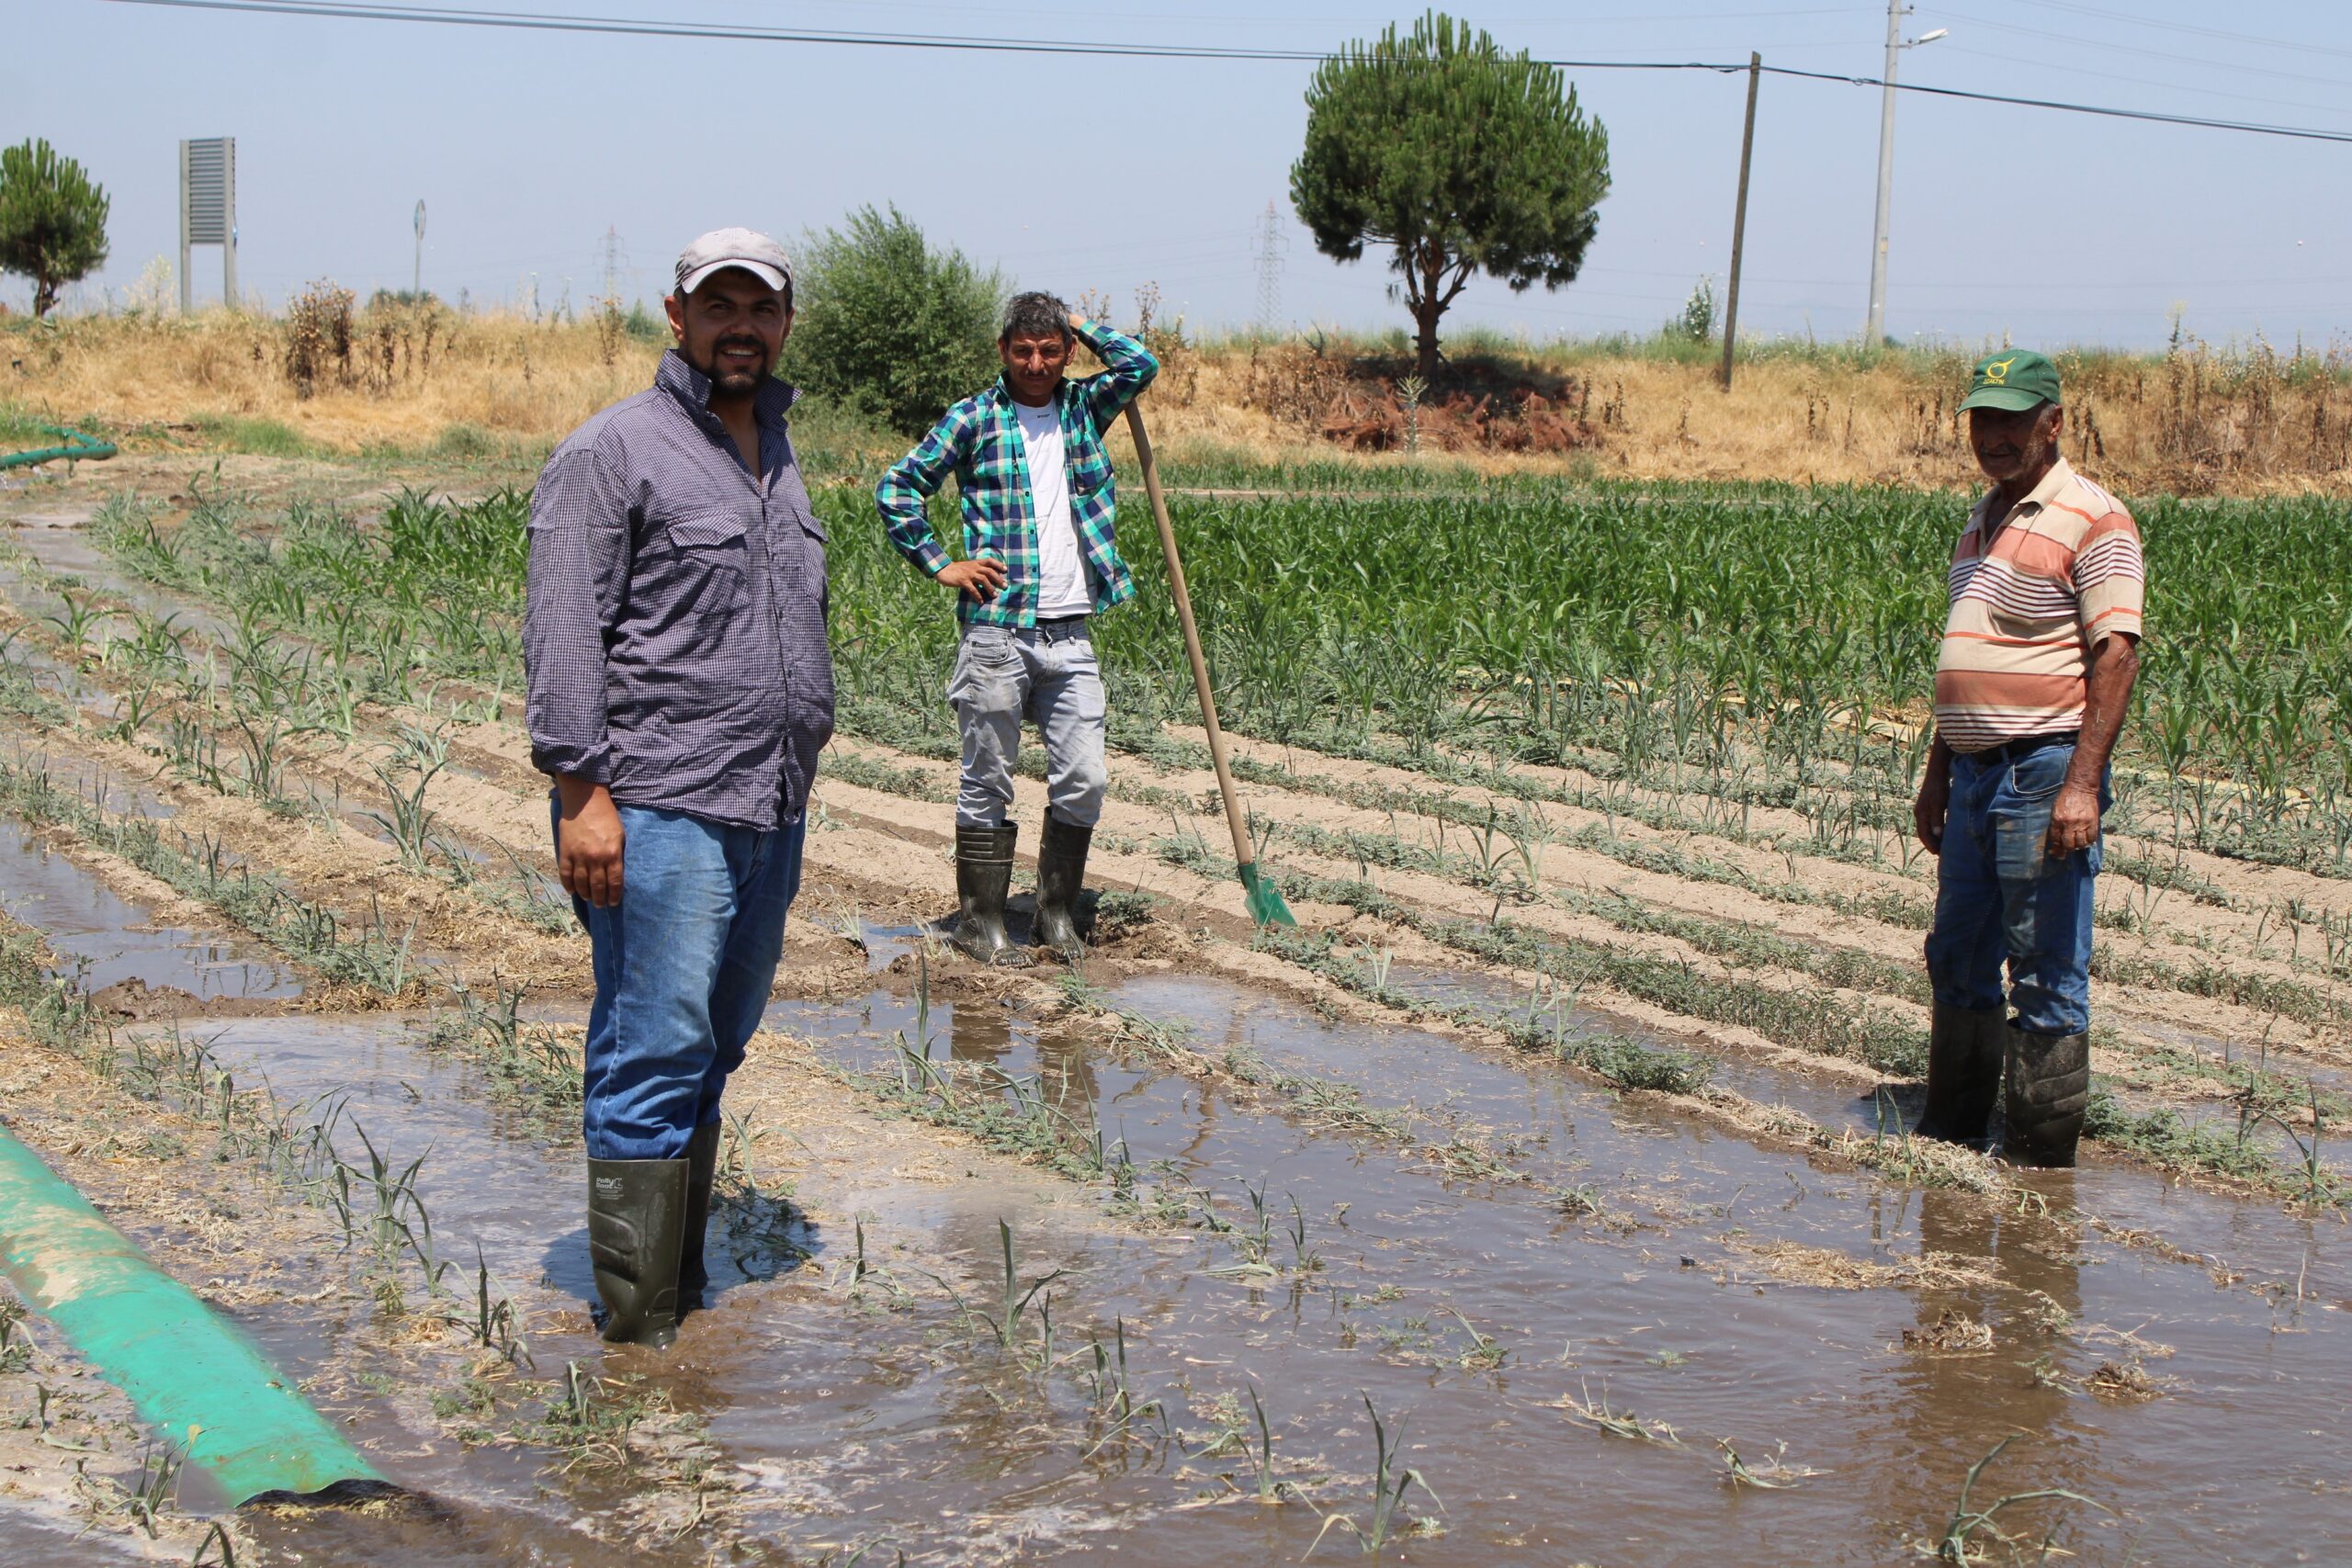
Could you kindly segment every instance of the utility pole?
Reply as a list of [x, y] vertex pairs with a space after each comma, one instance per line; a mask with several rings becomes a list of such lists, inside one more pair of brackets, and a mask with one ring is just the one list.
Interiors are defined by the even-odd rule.
[[1901, 37], [1902, 19], [1916, 8], [1901, 0], [1889, 0], [1877, 181], [1875, 218], [1869, 301], [1864, 337], [1866, 348], [1875, 349], [1883, 340], [1887, 265], [1893, 177], [1894, 133], [1899, 54], [1902, 50], [1931, 42], [1947, 36], [1949, 29], [1938, 28], [1908, 41]]
[[422, 300], [421, 269], [422, 243], [426, 225], [426, 209], [424, 201], [421, 198], [416, 203], [413, 219], [415, 236], [415, 256], [413, 278], [412, 302]]
[[1724, 347], [1720, 376], [1721, 389], [1729, 391], [1733, 378], [1736, 321], [1744, 250], [1744, 235], [1760, 72], [1760, 54], [1752, 51], [1737, 188], [1724, 327]]

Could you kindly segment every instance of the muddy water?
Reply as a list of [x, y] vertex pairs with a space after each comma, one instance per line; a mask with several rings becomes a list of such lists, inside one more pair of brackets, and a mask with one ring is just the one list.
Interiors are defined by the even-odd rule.
[[[88, 517], [66, 514], [46, 527], [24, 519], [9, 532], [10, 540], [50, 573], [76, 578], [88, 586], [158, 618], [175, 617], [182, 628], [226, 637], [230, 626], [209, 611], [122, 571], [79, 530]], [[57, 604], [45, 590], [33, 590], [51, 600], [35, 613], [52, 614]], [[11, 596], [22, 598], [12, 586]]]
[[[1710, 1081], [1765, 1106], [1787, 1106], [1828, 1127], [1875, 1131], [1883, 1111], [1891, 1122], [1896, 1111], [1916, 1112], [1918, 1090], [1913, 1086], [1887, 1085], [1883, 1090], [1856, 1087], [1850, 1079], [1759, 1062], [1730, 1051], [1700, 1034], [1673, 1032], [1603, 1010], [1574, 1005], [1555, 1010], [1549, 990], [1536, 996], [1533, 1021], [1543, 1029], [1557, 1028], [1569, 1039], [1589, 1036], [1623, 1037], [1653, 1049], [1702, 1056], [1708, 1065]], [[1487, 974], [1400, 961], [1390, 968], [1386, 983], [1396, 991], [1439, 1007], [1466, 1007], [1498, 1022], [1523, 1023], [1530, 1020], [1531, 993]]]
[[[1561, 1078], [1550, 1080], [1405, 1031], [1364, 1038], [1263, 1000], [1148, 981], [1125, 987], [1121, 1002], [1162, 1016], [1190, 1015], [1201, 1044], [1249, 1043], [1274, 1061], [1348, 1077], [1391, 1105], [1413, 1101], [1487, 1129], [1540, 1182], [1579, 1181], [1637, 1229], [1564, 1217], [1556, 1201], [1525, 1186], [1452, 1179], [1380, 1149], [1238, 1109], [1195, 1083], [1126, 1068], [1069, 1034], [1039, 1033], [991, 1009], [934, 1016], [938, 1052], [1087, 1094], [1143, 1161], [1170, 1160], [1240, 1221], [1250, 1184], [1299, 1199], [1327, 1268], [1254, 1290], [1199, 1271], [1146, 1270], [1130, 1283], [1096, 1263], [1087, 1305], [1123, 1313], [1159, 1366], [1182, 1366], [1196, 1391], [1251, 1380], [1277, 1394], [1286, 1440], [1336, 1470], [1362, 1466], [1368, 1438], [1352, 1391], [1364, 1387], [1385, 1412], [1410, 1407], [1412, 1454], [1447, 1500], [1446, 1536], [1410, 1547], [1414, 1561], [1880, 1561], [1947, 1516], [1967, 1465], [2012, 1435], [2003, 1489], [2062, 1483], [2120, 1511], [2120, 1526], [2079, 1509], [2070, 1540], [2091, 1560], [2122, 1561], [2129, 1536], [2145, 1560], [2282, 1561], [2318, 1540], [2352, 1547], [2335, 1494], [2346, 1474], [2328, 1450], [2352, 1426], [2327, 1369], [2338, 1353], [2340, 1271], [2322, 1252], [2333, 1237], [2266, 1207], [2243, 1209], [2118, 1169], [2045, 1178], [2054, 1205], [2080, 1202], [2124, 1224], [2154, 1223], [2194, 1251], [2245, 1247], [2269, 1259], [2313, 1258], [2300, 1305], [2217, 1285], [2203, 1269], [1989, 1211], [1957, 1194], [1911, 1192], [1753, 1147], [1669, 1113], [1634, 1114]], [[1933, 1250], [1985, 1278], [1849, 1291], [1784, 1281], [1754, 1250], [1778, 1244], [1832, 1249], [1857, 1262], [1896, 1266]], [[1243, 1540], [1302, 1551], [1309, 1518], [1254, 1510], [1159, 1529], [1152, 1561], [1207, 1561]], [[1681, 1448], [1604, 1437], [1570, 1422], [1555, 1402], [1586, 1392], [1679, 1431]], [[2137, 1330], [2165, 1394], [2147, 1404], [2117, 1404], [2068, 1384], [2132, 1352], [2120, 1331]], [[1942, 1359], [1893, 1348], [1952, 1307], [1994, 1327], [1991, 1353]], [[1784, 1492], [1731, 1488], [1714, 1439], [1730, 1438], [1752, 1469], [1786, 1443], [1788, 1463], [1823, 1471]], [[861, 1060], [910, 1016], [876, 998], [870, 1023], [833, 1047]], [[1464, 1369], [1471, 1341], [1455, 1311], [1509, 1350], [1499, 1371]], [[2075, 1333], [2051, 1337], [2027, 1325], [2039, 1293], [2074, 1315]]]
[[201, 998], [269, 998], [296, 997], [301, 987], [295, 974], [257, 947], [150, 922], [142, 912], [115, 896], [70, 862], [30, 839], [15, 821], [0, 818], [0, 908], [27, 924], [41, 927], [60, 956], [87, 964], [83, 982], [94, 991], [135, 979], [154, 987], [175, 987]]
[[[730, 1528], [804, 1554], [886, 1538], [931, 1562], [1029, 1561], [1110, 1546], [1154, 1564], [1297, 1560], [1322, 1524], [1307, 1506], [1222, 1500], [1253, 1489], [1246, 1464], [1139, 1440], [1103, 1448], [1073, 1371], [1020, 1366], [951, 1305], [934, 1272], [981, 1298], [1001, 1218], [1016, 1227], [1022, 1277], [1066, 1269], [1052, 1289], [1059, 1351], [1124, 1319], [1137, 1395], [1164, 1393], [1198, 1450], [1218, 1427], [1211, 1401], [1262, 1390], [1284, 1475], [1312, 1481], [1318, 1506], [1368, 1519], [1369, 1396], [1443, 1500], [1443, 1534], [1407, 1543], [1401, 1560], [1430, 1562], [1883, 1562], [1948, 1516], [1964, 1469], [2006, 1436], [2018, 1438], [1988, 1481], [2003, 1491], [2061, 1483], [2118, 1511], [2064, 1510], [2068, 1542], [2089, 1561], [2272, 1562], [2347, 1552], [2342, 1247], [2335, 1230], [2109, 1169], [2043, 1178], [2054, 1207], [2080, 1205], [2248, 1273], [2223, 1286], [2206, 1267], [1765, 1150], [1668, 1111], [1632, 1110], [1567, 1074], [1476, 1052], [1426, 1032], [1343, 1028], [1233, 987], [1152, 979], [1122, 987], [1119, 1004], [1188, 1025], [1196, 1045], [1246, 1044], [1280, 1066], [1355, 1082], [1375, 1104], [1416, 1107], [1422, 1139], [1464, 1132], [1527, 1179], [1453, 1176], [1413, 1156], [1136, 1064], [1093, 1034], [989, 1004], [933, 1009], [933, 1055], [1024, 1077], [1128, 1142], [1149, 1186], [1197, 1188], [1232, 1232], [1102, 1224], [1083, 1200], [1042, 1210], [984, 1179], [921, 1187], [877, 1168], [810, 1172], [810, 1201], [867, 1214], [867, 1246], [905, 1292], [838, 1288], [853, 1243], [838, 1224], [803, 1231], [812, 1266], [775, 1280], [734, 1279], [668, 1359], [603, 1353], [586, 1331], [576, 1149], [542, 1147], [494, 1110], [466, 1069], [424, 1055], [403, 1020], [243, 1019], [205, 1032], [240, 1077], [263, 1068], [286, 1098], [334, 1094], [396, 1160], [429, 1151], [419, 1184], [449, 1252], [481, 1243], [494, 1277], [530, 1310], [538, 1365], [639, 1370], [711, 1423]], [[265, 1559], [368, 1563], [696, 1560], [691, 1540], [666, 1553], [605, 1550], [562, 1528], [577, 1507], [614, 1502], [628, 1481], [540, 1478], [543, 1455], [460, 1448], [437, 1432], [358, 1318], [288, 1303], [247, 1314], [248, 1327], [379, 1455], [388, 1473], [451, 1505], [446, 1514], [257, 1521]], [[883, 1061], [892, 1032], [915, 1028], [912, 998], [894, 984], [853, 1005], [779, 1002], [771, 1015], [846, 1065]], [[1790, 1280], [1759, 1248], [1816, 1248], [1865, 1267], [1947, 1253], [1978, 1277], [1849, 1291]], [[1267, 1279], [1235, 1275], [1255, 1186], [1286, 1223], [1295, 1198], [1321, 1268], [1301, 1273], [1277, 1228]], [[2144, 1364], [2170, 1387], [2151, 1404], [2116, 1404], [2064, 1382], [2124, 1356], [2120, 1330], [2174, 1351]], [[1941, 1359], [1893, 1348], [1955, 1307], [1994, 1328], [1991, 1353]], [[1564, 1394], [1673, 1425], [1673, 1445], [1608, 1437], [1569, 1419]], [[1787, 1490], [1733, 1489], [1716, 1439], [1759, 1470], [1774, 1456], [1817, 1472]], [[2073, 1315], [2076, 1332], [2052, 1337], [2028, 1326], [2038, 1292]], [[1503, 1354], [1479, 1367], [1473, 1327]]]

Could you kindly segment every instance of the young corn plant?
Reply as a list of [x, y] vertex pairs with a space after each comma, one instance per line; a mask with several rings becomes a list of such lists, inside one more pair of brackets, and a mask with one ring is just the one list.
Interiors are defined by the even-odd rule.
[[151, 1442], [142, 1450], [138, 1473], [125, 1489], [121, 1507], [139, 1524], [151, 1540], [158, 1538], [161, 1515], [174, 1506], [179, 1475], [190, 1451], [168, 1441]]
[[956, 1098], [946, 1074], [933, 1059], [927, 954], [918, 953], [918, 980], [913, 1033], [910, 1041], [905, 1029], [893, 1032], [892, 1050], [901, 1089], [908, 1093], [935, 1093], [952, 1113], [956, 1108]]
[[1441, 1512], [1443, 1505], [1419, 1469], [1399, 1467], [1396, 1461], [1402, 1451], [1404, 1425], [1401, 1417], [1393, 1437], [1368, 1395], [1360, 1390], [1360, 1395], [1373, 1425], [1375, 1450], [1371, 1495], [1363, 1521], [1351, 1515], [1327, 1515], [1310, 1553], [1334, 1528], [1344, 1527], [1356, 1538], [1364, 1555], [1378, 1555], [1399, 1530], [1416, 1524], [1406, 1504], [1410, 1490], [1417, 1486]]
[[1040, 1293], [1067, 1271], [1059, 1268], [1024, 1282], [1019, 1277], [1014, 1242], [1009, 1223], [1000, 1218], [1001, 1258], [1001, 1283], [996, 1313], [989, 1313], [974, 1306], [948, 1282], [934, 1274], [933, 1279], [951, 1298], [961, 1314], [986, 1325], [995, 1342], [1003, 1349], [1018, 1353], [1026, 1337], [1023, 1323], [1036, 1303], [1042, 1339], [1040, 1364], [1051, 1364], [1052, 1335], [1049, 1294], [1040, 1301]]
[[356, 1210], [349, 1205], [352, 1177], [356, 1177], [373, 1201], [372, 1212], [357, 1227], [366, 1234], [389, 1292], [382, 1296], [388, 1308], [397, 1310], [397, 1284], [391, 1282], [392, 1270], [404, 1245], [422, 1269], [429, 1295], [439, 1296], [442, 1280], [453, 1266], [436, 1258], [430, 1218], [416, 1188], [416, 1179], [430, 1149], [400, 1168], [377, 1145], [355, 1119], [348, 1123], [368, 1152], [366, 1168], [340, 1161], [338, 1186], [345, 1196], [345, 1210], [356, 1219]]
[[1271, 1424], [1263, 1406], [1258, 1388], [1253, 1382], [1249, 1389], [1253, 1421], [1258, 1430], [1258, 1440], [1249, 1452], [1255, 1481], [1256, 1499], [1261, 1506], [1280, 1503], [1285, 1499], [1286, 1484], [1276, 1477]]
[[1448, 1305], [1442, 1309], [1455, 1319], [1470, 1338], [1471, 1346], [1459, 1357], [1459, 1364], [1464, 1371], [1498, 1371], [1508, 1358], [1509, 1349], [1497, 1339], [1481, 1332], [1456, 1308]]
[[383, 829], [400, 853], [403, 864], [417, 872], [427, 869], [435, 816], [425, 804], [432, 781], [449, 765], [446, 733], [403, 725], [391, 759], [371, 761], [370, 765], [387, 796], [390, 811], [368, 810], [367, 816]]
[[854, 1249], [852, 1257], [836, 1269], [828, 1285], [844, 1289], [844, 1293], [854, 1302], [860, 1299], [868, 1284], [878, 1285], [887, 1292], [894, 1303], [905, 1303], [912, 1299], [888, 1270], [869, 1258], [867, 1247], [866, 1213], [854, 1215]]
[[1294, 1195], [1286, 1193], [1292, 1218], [1284, 1232], [1292, 1247], [1292, 1267], [1295, 1272], [1303, 1275], [1321, 1269], [1324, 1265], [1318, 1250], [1309, 1245], [1308, 1225], [1301, 1207]]
[[1246, 1227], [1234, 1230], [1235, 1245], [1241, 1257], [1236, 1261], [1211, 1269], [1209, 1272], [1222, 1277], [1258, 1280], [1276, 1278], [1280, 1270], [1272, 1263], [1273, 1216], [1268, 1203], [1265, 1183], [1253, 1187], [1244, 1185], [1250, 1207], [1250, 1217]]
[[791, 1202], [793, 1185], [788, 1180], [763, 1185], [752, 1162], [757, 1135], [747, 1119], [728, 1111], [723, 1149], [714, 1185], [713, 1216], [722, 1224], [726, 1251], [736, 1270], [746, 1280], [770, 1280], [810, 1255], [802, 1242], [802, 1217]]
[[508, 1365], [522, 1368], [533, 1364], [527, 1344], [520, 1331], [518, 1314], [512, 1300], [503, 1295], [492, 1299], [491, 1281], [482, 1250], [477, 1242], [476, 1312], [473, 1325], [476, 1344], [484, 1348], [494, 1349]]
[[1157, 1423], [1159, 1438], [1163, 1441], [1170, 1435], [1170, 1416], [1164, 1401], [1157, 1395], [1138, 1401], [1134, 1393], [1127, 1363], [1127, 1349], [1123, 1318], [1114, 1318], [1114, 1335], [1107, 1346], [1098, 1333], [1091, 1338], [1088, 1350], [1091, 1364], [1085, 1373], [1091, 1387], [1094, 1419], [1103, 1424], [1101, 1435], [1081, 1457], [1088, 1460], [1114, 1441], [1133, 1435], [1140, 1425]]
[[1997, 1546], [2012, 1562], [2046, 1562], [2055, 1547], [2054, 1532], [2045, 1533], [2036, 1547], [2029, 1549], [2019, 1539], [2001, 1529], [1997, 1519], [2006, 1509], [2039, 1501], [2067, 1500], [2106, 1511], [2103, 1506], [2070, 1489], [2052, 1487], [2006, 1495], [1981, 1507], [1974, 1500], [1975, 1490], [1984, 1472], [2016, 1438], [2014, 1435], [2004, 1438], [1968, 1469], [1951, 1515], [1935, 1541], [1918, 1540], [1913, 1544], [1922, 1556], [1961, 1567], [1993, 1561], [1989, 1548]]

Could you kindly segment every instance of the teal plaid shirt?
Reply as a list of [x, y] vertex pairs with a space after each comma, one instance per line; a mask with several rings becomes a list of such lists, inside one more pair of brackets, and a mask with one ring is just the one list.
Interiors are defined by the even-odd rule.
[[[912, 450], [890, 468], [876, 489], [876, 504], [893, 546], [928, 576], [934, 576], [951, 561], [929, 522], [923, 504], [953, 472], [957, 479], [966, 557], [995, 558], [1006, 569], [1006, 585], [985, 604], [958, 593], [957, 616], [966, 623], [1031, 628], [1035, 624], [1041, 558], [1023, 442], [1009, 389], [1001, 381], [955, 405]], [[1057, 390], [1068, 468], [1070, 502], [1098, 612], [1133, 597], [1135, 583], [1114, 543], [1115, 501], [1112, 468], [1102, 440], [1104, 430], [1158, 373], [1158, 360], [1136, 340], [1089, 321], [1078, 333], [1108, 367], [1101, 376], [1061, 382]]]

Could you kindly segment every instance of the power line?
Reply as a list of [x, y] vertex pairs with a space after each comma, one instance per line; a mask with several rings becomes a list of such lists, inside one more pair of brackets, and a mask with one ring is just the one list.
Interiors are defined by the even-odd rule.
[[[1950, 98], [2038, 108], [2098, 117], [2338, 143], [2352, 143], [2352, 132], [2088, 105], [2055, 100], [1901, 82], [1894, 84], [1897, 91]], [[1886, 87], [1884, 79], [1768, 65], [1761, 68], [1768, 74], [1864, 86]], [[1712, 66], [1697, 67], [1728, 73], [1746, 70], [1746, 66]], [[164, 0], [123, 0], [127, 3], [160, 3]]]
[[[2215, 70], [2313, 83], [2352, 93], [2352, 83], [2343, 78], [2280, 69], [2275, 66], [2246, 64], [2162, 50], [1995, 20], [1967, 9], [1944, 5], [1938, 7], [1971, 20], [1973, 25], [2071, 45], [2103, 55], [2124, 54]], [[2176, 86], [2179, 84], [2159, 82], [2158, 85]]]
[[[1329, 57], [1328, 51], [1153, 44], [956, 35], [894, 34], [802, 28], [771, 28], [617, 17], [301, 0], [108, 0], [114, 4], [233, 13], [417, 23], [530, 31], [731, 41], [791, 42], [933, 51], [1183, 60], [1318, 62]], [[2118, 119], [2352, 145], [2352, 131], [2133, 109], [1911, 83], [1895, 83], [1899, 92]], [[1544, 60], [1536, 62], [1559, 69], [1741, 73], [1747, 64], [1688, 61]], [[1767, 75], [1885, 89], [1890, 84], [1878, 77], [1764, 65]]]
[[2312, 42], [2277, 39], [2138, 16], [2074, 0], [2033, 0], [2038, 6], [2123, 23], [2132, 27], [2163, 30], [2267, 48], [2283, 49], [2299, 53], [2352, 57], [2352, 49], [2334, 48]]
[[[2342, 106], [2285, 99], [2270, 93], [2241, 92], [2123, 74], [2109, 71], [2058, 64], [2052, 62], [1953, 45], [1942, 52], [1992, 61], [2010, 66], [2054, 70], [2072, 77], [2088, 77], [2124, 84], [2154, 86], [2201, 96], [2265, 103], [2275, 107], [2304, 108], [2339, 115], [2350, 112]], [[2343, 84], [2348, 93], [2352, 93], [2352, 84]]]

